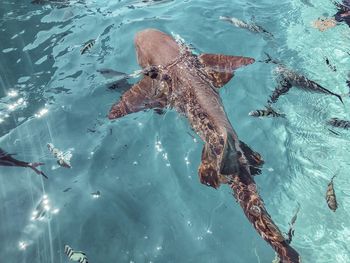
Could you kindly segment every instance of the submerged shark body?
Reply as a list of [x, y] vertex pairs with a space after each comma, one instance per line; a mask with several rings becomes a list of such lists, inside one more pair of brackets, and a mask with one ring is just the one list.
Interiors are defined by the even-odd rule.
[[258, 193], [253, 174], [261, 173], [258, 167], [264, 163], [259, 154], [250, 149], [247, 145], [239, 140], [225, 112], [218, 92], [219, 88], [226, 84], [233, 76], [233, 71], [240, 67], [253, 63], [254, 59], [250, 58], [210, 54], [194, 55], [187, 49], [180, 45], [171, 37], [157, 30], [149, 29], [138, 33], [135, 40], [138, 62], [144, 70], [144, 77], [122, 96], [120, 101], [113, 105], [109, 113], [109, 119], [115, 119], [136, 112], [148, 109], [160, 109], [166, 107], [170, 107], [187, 117], [192, 127], [205, 143], [202, 155], [202, 160], [199, 170], [200, 182], [217, 189], [222, 184], [229, 184], [233, 191], [235, 197], [243, 209], [246, 216], [260, 235], [273, 247], [283, 262], [301, 262], [298, 253], [289, 245], [279, 229], [274, 223], [265, 208], [262, 200]]

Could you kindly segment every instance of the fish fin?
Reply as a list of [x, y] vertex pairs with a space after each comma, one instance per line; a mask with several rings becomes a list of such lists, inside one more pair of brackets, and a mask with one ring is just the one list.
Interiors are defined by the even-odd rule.
[[344, 106], [344, 103], [341, 95], [337, 94], [334, 94], [341, 102]]
[[0, 148], [0, 158], [6, 157], [10, 157], [14, 155], [16, 155], [16, 153], [9, 153], [4, 150]]
[[240, 141], [240, 146], [249, 164], [249, 168], [251, 173], [251, 175], [257, 175], [261, 174], [261, 170], [260, 168], [264, 163], [264, 161], [261, 155], [253, 150], [246, 144], [244, 142]]
[[40, 170], [39, 171], [36, 167], [43, 165], [45, 164], [43, 163], [29, 163], [28, 166], [30, 168], [36, 173], [39, 175], [42, 175], [44, 178], [48, 179], [48, 178], [44, 172]]
[[233, 56], [218, 54], [208, 54], [204, 53], [199, 56], [200, 61], [205, 68], [207, 74], [217, 88], [219, 88], [223, 86], [230, 81], [233, 76], [234, 76], [234, 72], [237, 68], [251, 64], [255, 62], [253, 58], [238, 56]]
[[148, 109], [157, 108], [157, 109], [164, 108], [167, 102], [166, 98], [163, 94], [159, 93], [160, 81], [146, 76], [135, 84], [127, 91], [123, 94], [120, 101], [114, 104], [110, 110], [108, 117], [110, 119], [114, 119], [122, 117], [126, 115]]
[[217, 164], [217, 159], [215, 155], [208, 144], [205, 144], [203, 149], [202, 152], [201, 162], [198, 173], [199, 174], [200, 182], [205, 185], [210, 186], [214, 188], [218, 188], [220, 185], [220, 176], [218, 173], [216, 168]]
[[241, 153], [236, 150], [234, 138], [230, 134], [226, 134], [225, 139], [223, 152], [221, 157], [221, 161], [220, 174], [225, 175], [233, 175], [238, 173], [240, 168], [239, 166], [238, 159], [240, 158], [239, 154]]

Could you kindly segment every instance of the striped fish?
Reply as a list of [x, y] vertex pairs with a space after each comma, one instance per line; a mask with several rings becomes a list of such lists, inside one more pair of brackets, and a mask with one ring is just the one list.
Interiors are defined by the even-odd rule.
[[261, 110], [257, 110], [249, 112], [249, 116], [258, 117], [285, 117], [285, 114], [281, 114], [275, 111], [272, 107], [268, 106], [266, 106], [266, 109]]
[[70, 246], [66, 245], [65, 244], [65, 248], [64, 252], [68, 257], [71, 261], [75, 261], [81, 263], [88, 263], [88, 260], [85, 253], [80, 251], [74, 251]]
[[71, 157], [72, 159], [72, 155], [71, 151], [63, 152], [56, 148], [54, 146], [52, 143], [48, 143], [47, 146], [49, 150], [57, 160], [57, 163], [62, 167], [68, 168], [72, 168], [70, 161]]
[[331, 118], [331, 119], [327, 121], [327, 124], [331, 125], [331, 126], [339, 128], [348, 129], [350, 128], [350, 121], [344, 120], [337, 118]]
[[93, 40], [90, 40], [85, 44], [84, 45], [80, 51], [81, 53], [81, 55], [85, 53], [91, 49], [94, 45], [96, 41], [97, 40], [91, 39]]
[[335, 177], [334, 175], [328, 185], [326, 195], [326, 200], [329, 208], [334, 212], [335, 212], [338, 206], [334, 189], [334, 186], [333, 181]]
[[336, 72], [337, 70], [335, 66], [331, 64], [328, 58], [326, 57], [325, 56], [325, 61], [327, 65], [332, 71]]

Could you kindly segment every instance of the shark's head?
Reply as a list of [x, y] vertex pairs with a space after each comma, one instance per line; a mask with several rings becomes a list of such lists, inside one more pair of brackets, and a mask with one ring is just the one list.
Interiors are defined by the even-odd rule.
[[165, 66], [175, 60], [179, 55], [179, 47], [176, 41], [170, 36], [158, 30], [154, 29], [146, 29], [136, 34], [135, 41], [135, 45], [137, 54], [137, 58], [140, 66], [144, 68], [153, 65], [161, 65]]

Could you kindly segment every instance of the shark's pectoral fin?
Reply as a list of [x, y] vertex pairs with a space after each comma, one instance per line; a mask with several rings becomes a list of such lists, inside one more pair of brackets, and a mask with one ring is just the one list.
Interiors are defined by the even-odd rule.
[[121, 100], [113, 105], [108, 115], [109, 119], [114, 119], [119, 118], [128, 114], [133, 113], [144, 110], [156, 108], [157, 109], [161, 109], [166, 106], [167, 101], [165, 96], [160, 92], [159, 87], [159, 81], [146, 76], [137, 83], [133, 85], [131, 89], [127, 91], [122, 95]]
[[238, 56], [233, 56], [217, 54], [204, 54], [199, 55], [199, 59], [206, 71], [208, 76], [216, 87], [219, 88], [225, 85], [234, 76], [234, 72], [237, 68], [251, 64], [255, 61], [253, 58]]

